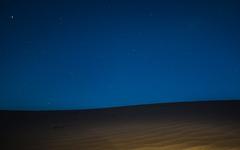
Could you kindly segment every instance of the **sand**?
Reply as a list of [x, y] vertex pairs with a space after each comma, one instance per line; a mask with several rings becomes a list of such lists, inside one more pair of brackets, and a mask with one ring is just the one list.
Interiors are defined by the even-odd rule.
[[123, 107], [108, 109], [72, 111], [40, 111], [36, 112], [30, 111], [0, 111], [1, 123], [0, 127], [1, 139], [0, 150], [17, 150], [21, 149], [26, 150], [240, 150], [240, 101], [222, 101], [216, 102], [195, 102], [151, 105], [147, 105], [127, 107]]

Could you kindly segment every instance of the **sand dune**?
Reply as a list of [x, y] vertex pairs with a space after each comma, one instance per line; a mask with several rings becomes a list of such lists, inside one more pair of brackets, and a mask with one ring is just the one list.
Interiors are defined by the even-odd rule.
[[109, 109], [73, 111], [54, 111], [44, 112], [2, 111], [0, 115], [2, 119], [1, 128], [1, 136], [3, 140], [0, 149], [5, 150], [15, 150], [19, 149], [30, 150], [240, 150], [240, 101], [221, 101], [219, 102], [201, 102], [185, 103], [165, 104], [125, 107]]

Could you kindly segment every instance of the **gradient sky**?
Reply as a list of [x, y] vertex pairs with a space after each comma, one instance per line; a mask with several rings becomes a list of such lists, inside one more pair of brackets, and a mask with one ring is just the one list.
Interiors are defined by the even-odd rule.
[[1, 0], [0, 5], [0, 109], [83, 109], [165, 102], [226, 99], [240, 99], [240, 3], [236, 0], [163, 0], [72, 0]]

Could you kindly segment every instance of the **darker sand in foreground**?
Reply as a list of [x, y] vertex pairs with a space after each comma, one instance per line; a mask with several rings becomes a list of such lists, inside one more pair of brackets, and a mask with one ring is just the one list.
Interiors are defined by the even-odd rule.
[[240, 101], [221, 101], [219, 102], [203, 102], [181, 103], [137, 106], [106, 109], [75, 111], [48, 111], [46, 112], [0, 111], [1, 122], [0, 129], [2, 140], [0, 147], [1, 150], [17, 150], [21, 149], [26, 150], [240, 150]]

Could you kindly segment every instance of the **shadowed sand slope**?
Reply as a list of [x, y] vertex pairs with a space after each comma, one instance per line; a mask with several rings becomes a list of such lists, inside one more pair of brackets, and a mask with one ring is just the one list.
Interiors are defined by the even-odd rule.
[[43, 112], [11, 111], [0, 111], [1, 123], [0, 128], [2, 144], [0, 146], [0, 150], [16, 150], [20, 149], [29, 150], [240, 150], [240, 101], [219, 101], [217, 102], [199, 102], [179, 103], [135, 106], [129, 107], [123, 107], [108, 109], [73, 111], [47, 111]]

